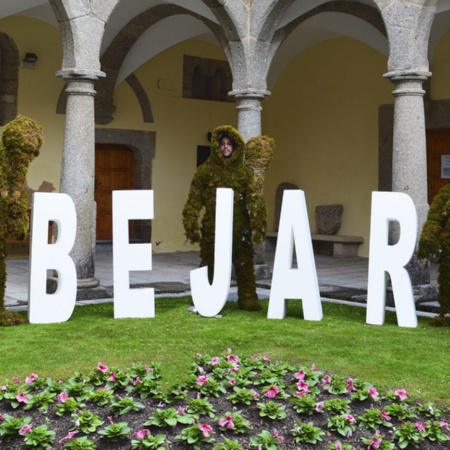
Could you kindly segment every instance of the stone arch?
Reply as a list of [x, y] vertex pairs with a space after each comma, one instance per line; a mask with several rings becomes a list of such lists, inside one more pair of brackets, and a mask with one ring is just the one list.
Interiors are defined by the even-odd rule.
[[19, 51], [14, 41], [9, 36], [4, 33], [0, 32], [0, 125], [4, 125], [14, 119], [17, 115], [18, 86], [19, 74]]
[[124, 59], [134, 44], [145, 31], [153, 25], [164, 19], [174, 15], [189, 15], [201, 21], [215, 34], [219, 41], [223, 41], [223, 33], [221, 29], [218, 25], [201, 15], [182, 7], [176, 5], [168, 4], [153, 7], [145, 11], [134, 18], [121, 30], [105, 52], [101, 58], [102, 69], [107, 76], [97, 82], [96, 110], [102, 113], [101, 115], [96, 113], [96, 122], [104, 124], [108, 123], [112, 121], [112, 115], [115, 109], [113, 102], [113, 94], [118, 74]]

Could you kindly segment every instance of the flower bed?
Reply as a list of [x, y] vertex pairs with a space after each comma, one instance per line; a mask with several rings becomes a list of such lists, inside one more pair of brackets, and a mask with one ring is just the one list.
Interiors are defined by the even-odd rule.
[[412, 403], [403, 389], [383, 391], [364, 381], [322, 372], [315, 367], [303, 367], [272, 361], [264, 357], [238, 357], [229, 350], [220, 356], [195, 355], [189, 381], [185, 384], [162, 391], [159, 364], [136, 364], [128, 369], [109, 368], [101, 363], [87, 375], [76, 373], [66, 382], [43, 379], [32, 373], [24, 382], [15, 378], [0, 388], [0, 447], [10, 450], [29, 448], [41, 449], [64, 448], [77, 450], [104, 449], [252, 449], [390, 449], [399, 448], [450, 449], [448, 417], [436, 405]]

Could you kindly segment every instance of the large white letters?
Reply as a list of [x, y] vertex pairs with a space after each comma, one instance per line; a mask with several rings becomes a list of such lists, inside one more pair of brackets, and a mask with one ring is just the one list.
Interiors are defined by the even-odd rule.
[[[415, 250], [417, 238], [417, 214], [413, 201], [407, 194], [388, 192], [372, 192], [372, 199], [369, 264], [368, 283], [367, 312], [367, 324], [382, 325], [385, 319], [386, 287], [386, 272], [390, 274], [396, 308], [398, 325], [402, 327], [417, 327], [417, 318], [411, 282], [407, 271], [404, 267], [410, 260]], [[390, 221], [398, 221], [400, 226], [400, 234], [399, 241], [394, 245], [389, 245], [388, 241], [389, 233], [389, 225]]]
[[[274, 265], [268, 312], [268, 319], [281, 319], [285, 317], [286, 311], [286, 299], [301, 299], [305, 320], [322, 320], [322, 310], [316, 270], [308, 219], [304, 192], [300, 190], [284, 190]], [[296, 252], [297, 269], [292, 269], [292, 263], [294, 244]]]
[[[29, 323], [55, 323], [67, 321], [70, 317], [75, 306], [77, 287], [77, 278], [75, 266], [69, 255], [74, 243], [76, 234], [76, 212], [72, 199], [65, 194], [34, 193], [31, 223], [30, 266], [28, 316]], [[46, 294], [47, 270], [55, 270], [57, 274], [57, 288], [54, 294]], [[50, 220], [57, 225], [57, 240], [52, 244], [48, 244], [48, 229]]]
[[214, 274], [212, 286], [208, 279], [208, 267], [203, 267], [191, 271], [190, 274], [192, 298], [197, 311], [201, 316], [212, 317], [218, 314], [224, 306], [227, 300], [229, 291], [231, 277], [233, 214], [233, 190], [228, 188], [219, 188], [216, 192], [215, 248], [214, 261]]
[[152, 248], [151, 243], [145, 244], [129, 244], [129, 220], [138, 219], [153, 219], [153, 190], [135, 190], [133, 191], [113, 191], [113, 267], [114, 289], [114, 318], [146, 318], [155, 316], [154, 297], [154, 288], [136, 289], [129, 289], [129, 272], [135, 270], [152, 270]]

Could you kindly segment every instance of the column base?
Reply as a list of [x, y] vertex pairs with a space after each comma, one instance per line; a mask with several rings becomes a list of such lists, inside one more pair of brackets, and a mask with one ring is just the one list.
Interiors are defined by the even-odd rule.
[[[80, 279], [77, 280], [77, 292], [76, 299], [77, 301], [84, 300], [91, 300], [108, 298], [112, 298], [111, 292], [106, 288], [100, 285], [99, 280], [94, 277], [90, 277], [92, 278]], [[57, 277], [48, 277], [47, 280], [47, 293], [52, 294], [56, 291], [57, 287], [58, 281]]]

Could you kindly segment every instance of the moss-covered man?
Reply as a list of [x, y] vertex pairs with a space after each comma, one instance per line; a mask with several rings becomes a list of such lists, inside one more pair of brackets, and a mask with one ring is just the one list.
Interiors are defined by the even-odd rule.
[[[211, 140], [211, 154], [208, 160], [198, 168], [194, 175], [186, 204], [183, 211], [183, 222], [187, 239], [193, 243], [200, 243], [201, 266], [207, 266], [209, 279], [211, 283], [214, 271], [214, 255], [216, 192], [217, 188], [231, 188], [234, 192], [234, 209], [232, 258], [238, 289], [238, 307], [245, 310], [259, 310], [260, 306], [256, 292], [256, 283], [254, 267], [254, 250], [253, 243], [261, 243], [265, 237], [266, 227], [266, 211], [262, 191], [256, 187], [255, 178], [252, 171], [244, 162], [245, 148], [244, 139], [236, 129], [230, 126], [221, 126], [214, 130]], [[200, 213], [204, 207], [204, 214], [200, 225], [199, 221]]]
[[20, 240], [26, 237], [29, 225], [28, 208], [28, 203], [25, 190], [26, 177], [30, 163], [39, 154], [39, 150], [43, 142], [42, 128], [35, 121], [23, 116], [19, 116], [4, 127], [0, 144], [0, 212], [1, 216], [0, 225], [0, 326], [8, 326], [20, 324], [26, 322], [22, 317], [5, 309], [6, 272], [5, 251], [7, 237], [12, 236]]

